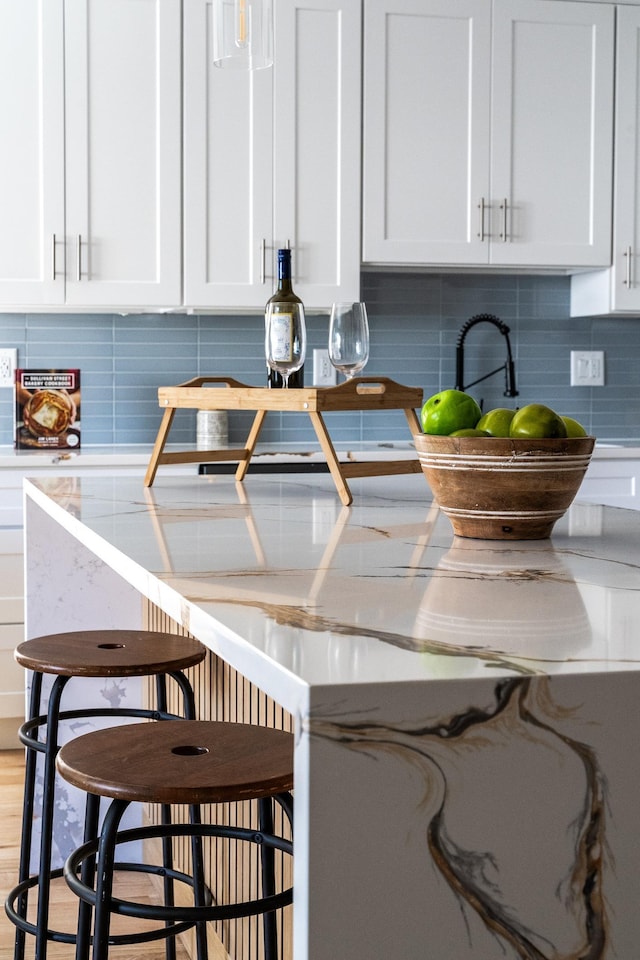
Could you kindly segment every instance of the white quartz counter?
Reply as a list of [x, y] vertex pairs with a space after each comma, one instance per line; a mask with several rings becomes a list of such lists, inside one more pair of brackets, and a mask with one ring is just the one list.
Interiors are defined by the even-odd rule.
[[422, 477], [359, 480], [353, 507], [342, 508], [329, 478], [303, 479], [277, 476], [248, 478], [242, 485], [223, 477], [161, 478], [148, 490], [136, 479], [74, 478], [67, 488], [58, 478], [28, 483], [29, 493], [101, 559], [110, 557], [119, 574], [145, 595], [155, 597], [173, 617], [228, 657], [227, 642], [239, 644], [244, 669], [259, 676], [266, 663], [280, 674], [279, 698], [291, 710], [297, 684], [369, 683], [422, 678], [458, 678], [525, 671], [555, 673], [615, 669], [637, 669], [635, 655], [627, 660], [634, 636], [629, 609], [640, 583], [640, 516], [631, 511], [605, 510], [596, 533], [583, 521], [590, 508], [577, 502], [557, 525], [550, 541], [495, 542], [453, 539], [449, 521], [431, 505], [429, 489]]
[[56, 479], [27, 480], [27, 635], [64, 628], [133, 624], [136, 596], [143, 593], [294, 714], [296, 721], [296, 778], [294, 950], [296, 960], [360, 960], [394, 955], [406, 960], [517, 960], [636, 959], [640, 933], [640, 832], [638, 828], [640, 697], [640, 512], [603, 507], [597, 529], [583, 521], [590, 504], [575, 504], [548, 541], [507, 543], [453, 539], [448, 520], [432, 506], [423, 476], [353, 480], [354, 504], [341, 507], [330, 477], [249, 476], [241, 486], [229, 477], [162, 477], [148, 490], [138, 478], [76, 478], [65, 491]]

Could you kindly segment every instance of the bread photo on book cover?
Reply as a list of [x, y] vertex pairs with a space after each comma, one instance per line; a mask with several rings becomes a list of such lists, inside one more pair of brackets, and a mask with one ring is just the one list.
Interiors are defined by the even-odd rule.
[[24, 424], [33, 436], [60, 436], [70, 425], [74, 411], [70, 396], [66, 393], [55, 390], [40, 390], [31, 396], [23, 408]]

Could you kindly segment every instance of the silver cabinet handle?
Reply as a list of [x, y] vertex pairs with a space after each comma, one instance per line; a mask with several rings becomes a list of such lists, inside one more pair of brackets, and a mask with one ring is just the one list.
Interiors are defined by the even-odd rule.
[[54, 232], [52, 235], [51, 258], [51, 279], [54, 280], [56, 279], [56, 236]]
[[507, 229], [508, 223], [508, 202], [506, 198], [505, 198], [499, 208], [503, 211], [503, 229], [500, 238], [503, 242], [507, 242], [508, 238], [508, 233]]
[[81, 236], [79, 233], [77, 236], [77, 247], [76, 270], [76, 278], [79, 283], [81, 280]]
[[480, 229], [477, 235], [482, 243], [486, 240], [485, 226], [485, 213], [486, 207], [485, 198], [481, 197], [477, 207], [480, 211]]
[[629, 245], [624, 253], [626, 260], [625, 279], [622, 284], [631, 290], [631, 271], [632, 251], [632, 247]]
[[266, 240], [263, 238], [260, 245], [261, 261], [260, 283], [264, 285], [266, 281]]

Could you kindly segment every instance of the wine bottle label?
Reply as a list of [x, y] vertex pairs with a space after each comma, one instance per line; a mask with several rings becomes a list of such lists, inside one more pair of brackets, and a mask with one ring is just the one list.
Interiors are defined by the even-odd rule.
[[293, 339], [292, 335], [293, 327], [293, 315], [290, 313], [279, 313], [271, 315], [270, 336], [271, 344], [271, 356], [274, 362], [291, 362], [293, 358]]

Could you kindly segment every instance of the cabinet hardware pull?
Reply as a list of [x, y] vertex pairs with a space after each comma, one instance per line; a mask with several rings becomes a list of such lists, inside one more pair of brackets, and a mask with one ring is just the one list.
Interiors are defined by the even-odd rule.
[[56, 235], [54, 232], [52, 235], [51, 258], [51, 279], [55, 281], [56, 277]]
[[266, 240], [263, 238], [260, 245], [261, 258], [261, 262], [260, 281], [263, 286], [266, 281]]
[[623, 255], [626, 259], [626, 268], [625, 279], [622, 284], [631, 290], [631, 269], [632, 251], [632, 247], [629, 245]]
[[79, 283], [81, 280], [81, 234], [77, 234], [77, 247], [76, 270], [77, 275], [76, 278]]
[[508, 224], [508, 202], [506, 197], [500, 207], [503, 212], [503, 230], [500, 236], [503, 242], [507, 242], [508, 238], [507, 226]]
[[477, 235], [482, 243], [484, 242], [486, 237], [485, 230], [485, 211], [486, 207], [485, 202], [485, 198], [481, 196], [478, 206], [479, 211], [480, 209], [480, 229]]

